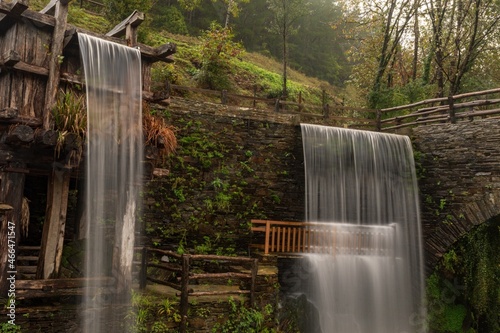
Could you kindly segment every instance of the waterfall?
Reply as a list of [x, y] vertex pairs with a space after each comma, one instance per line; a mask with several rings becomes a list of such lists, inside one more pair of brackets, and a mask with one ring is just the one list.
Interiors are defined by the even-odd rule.
[[[86, 186], [85, 231], [86, 235], [85, 278], [115, 277], [117, 286], [117, 294], [126, 294], [130, 288], [136, 214], [138, 207], [138, 200], [142, 179], [142, 163], [143, 157], [141, 56], [139, 50], [83, 34], [78, 34], [85, 78], [87, 111]], [[105, 330], [110, 332], [110, 327], [102, 327], [108, 313], [103, 308], [102, 285], [95, 288], [87, 287], [84, 297], [85, 311], [83, 322], [84, 332], [100, 333]]]
[[[328, 223], [344, 240], [337, 243], [334, 253], [305, 255], [308, 274], [302, 290], [319, 313], [319, 324], [322, 333], [425, 333], [423, 299], [424, 293], [423, 262], [417, 185], [411, 143], [408, 137], [404, 136], [314, 125], [301, 124], [303, 144], [306, 186], [306, 221]], [[366, 239], [383, 239], [383, 241], [366, 241]]]

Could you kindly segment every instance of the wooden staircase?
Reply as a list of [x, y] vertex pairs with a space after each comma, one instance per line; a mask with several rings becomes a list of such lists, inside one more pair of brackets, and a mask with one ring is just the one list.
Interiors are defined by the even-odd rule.
[[39, 257], [40, 251], [40, 246], [18, 246], [17, 260], [16, 264], [17, 274], [17, 278], [25, 280], [30, 279], [35, 279]]

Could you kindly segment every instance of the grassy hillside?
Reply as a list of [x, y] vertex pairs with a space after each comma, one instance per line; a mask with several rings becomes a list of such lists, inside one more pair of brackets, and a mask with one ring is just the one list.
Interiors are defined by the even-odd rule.
[[[174, 84], [196, 87], [203, 87], [197, 79], [200, 71], [200, 46], [201, 42], [199, 38], [172, 34], [165, 31], [156, 31], [149, 28], [147, 21], [139, 27], [139, 37], [141, 42], [153, 46], [157, 46], [167, 42], [171, 42], [177, 44], [177, 52], [174, 56], [175, 63], [171, 64], [156, 63], [152, 74], [157, 86], [163, 86], [167, 79]], [[282, 62], [257, 53], [243, 52], [237, 59], [233, 59], [227, 71], [228, 84], [226, 89], [232, 93], [246, 95], [253, 95], [255, 88], [259, 97], [275, 98], [281, 96], [282, 86]], [[326, 92], [329, 97], [329, 103], [339, 100], [333, 96], [339, 96], [340, 90], [326, 82], [305, 75], [289, 68], [288, 77], [289, 100], [297, 102], [300, 91], [305, 104], [322, 104], [322, 90]], [[111, 29], [111, 25], [104, 17], [81, 8], [79, 0], [71, 2], [68, 20], [70, 24], [95, 32], [104, 33]], [[50, 0], [31, 0], [29, 9], [36, 10], [41, 10]], [[194, 97], [200, 99], [206, 98], [199, 94]]]

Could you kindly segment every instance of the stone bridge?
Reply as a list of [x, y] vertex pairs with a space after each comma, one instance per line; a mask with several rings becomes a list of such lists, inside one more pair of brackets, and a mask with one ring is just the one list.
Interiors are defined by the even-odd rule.
[[422, 217], [427, 266], [429, 270], [449, 248], [455, 242], [476, 226], [500, 215], [500, 119], [490, 118], [468, 122], [462, 122], [455, 124], [439, 124], [417, 127], [412, 130], [411, 136], [414, 147], [419, 177], [419, 184], [422, 206]]

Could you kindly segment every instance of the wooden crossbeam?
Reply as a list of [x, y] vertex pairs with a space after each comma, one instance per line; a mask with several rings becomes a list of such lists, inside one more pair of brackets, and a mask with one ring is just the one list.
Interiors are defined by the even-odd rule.
[[106, 32], [106, 36], [117, 37], [121, 37], [125, 35], [127, 30], [127, 26], [129, 26], [133, 28], [137, 28], [144, 20], [144, 13], [135, 10], [131, 15], [117, 25], [111, 30], [107, 33]]

